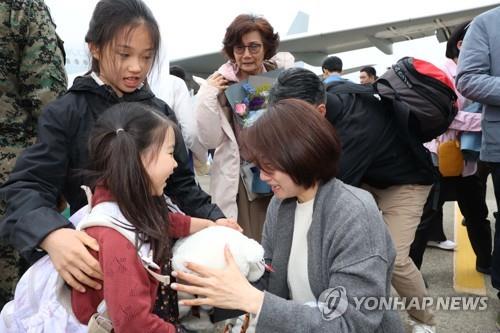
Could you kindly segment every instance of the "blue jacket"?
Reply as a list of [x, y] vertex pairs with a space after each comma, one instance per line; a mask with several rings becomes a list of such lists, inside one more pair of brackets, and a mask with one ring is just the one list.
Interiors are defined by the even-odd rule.
[[498, 22], [500, 22], [500, 6], [478, 16], [474, 19], [464, 39], [459, 57], [456, 80], [458, 90], [464, 97], [483, 104], [482, 136], [482, 143], [480, 157], [482, 161], [500, 162], [500, 31]]
[[333, 82], [338, 81], [349, 81], [346, 79], [341, 77], [340, 74], [332, 74], [323, 80], [324, 84], [326, 85]]
[[[460, 140], [460, 145], [462, 153], [464, 160], [471, 161], [478, 161], [479, 157], [481, 145], [482, 133], [480, 132], [466, 132], [461, 133]], [[480, 113], [482, 110], [482, 106], [479, 102], [474, 102], [462, 110], [462, 111], [474, 113]]]

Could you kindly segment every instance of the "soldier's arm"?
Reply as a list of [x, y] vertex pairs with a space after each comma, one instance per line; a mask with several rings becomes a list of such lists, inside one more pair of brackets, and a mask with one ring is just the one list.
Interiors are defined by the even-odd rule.
[[61, 95], [65, 92], [67, 85], [67, 79], [64, 67], [64, 58], [62, 46], [62, 42], [57, 35], [55, 29], [55, 25], [52, 20], [48, 9], [44, 2], [39, 0], [30, 1], [30, 6], [24, 13], [18, 12], [24, 16], [19, 18], [19, 21], [24, 23], [26, 27], [23, 31], [24, 33], [20, 52], [19, 80], [20, 84], [19, 91], [19, 105], [29, 111], [31, 116], [37, 119], [42, 108], [57, 97]]
[[44, 238], [53, 231], [62, 228], [71, 228], [72, 226], [57, 210], [58, 199], [64, 187], [68, 170], [68, 148], [70, 144], [68, 134], [72, 132], [71, 119], [77, 115], [63, 103], [62, 99], [49, 104], [43, 111], [38, 123], [38, 138], [37, 143], [27, 148], [18, 158], [9, 178], [0, 188], [0, 199], [6, 202], [6, 210], [4, 218], [0, 223], [0, 237], [6, 239], [29, 261], [35, 261], [44, 254], [36, 250]]
[[55, 267], [64, 280], [73, 288], [83, 291], [84, 286], [99, 289], [100, 285], [96, 280], [103, 279], [98, 261], [89, 253], [88, 248], [98, 251], [98, 245], [96, 241], [82, 232], [73, 230], [73, 225], [58, 212], [58, 201], [68, 179], [69, 167], [69, 152], [74, 148], [74, 134], [79, 123], [78, 107], [70, 103], [71, 97], [67, 95], [49, 104], [42, 112], [38, 124], [38, 136], [36, 144], [27, 148], [17, 160], [16, 165], [8, 180], [0, 188], [0, 200], [7, 202], [4, 220], [0, 221], [0, 238], [6, 238], [28, 261], [33, 262], [45, 254], [40, 248], [48, 253]]

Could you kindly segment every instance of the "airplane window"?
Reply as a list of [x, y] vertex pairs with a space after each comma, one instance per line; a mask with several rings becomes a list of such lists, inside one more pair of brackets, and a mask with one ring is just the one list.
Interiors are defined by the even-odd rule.
[[67, 60], [66, 58], [66, 63], [69, 64], [71, 64], [71, 60], [68, 58]]
[[83, 64], [86, 65], [88, 65], [88, 60], [83, 60]]
[[74, 61], [76, 65], [79, 65], [79, 63], [78, 59], [74, 59], [76, 60]]

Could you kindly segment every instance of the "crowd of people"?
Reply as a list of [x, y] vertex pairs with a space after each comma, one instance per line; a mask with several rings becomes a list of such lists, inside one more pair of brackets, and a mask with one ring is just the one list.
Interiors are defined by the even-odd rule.
[[[289, 52], [279, 52], [279, 35], [265, 18], [241, 13], [227, 26], [222, 51], [227, 61], [199, 87], [187, 88], [183, 69], [174, 68], [167, 91], [154, 92], [147, 79], [157, 62], [161, 38], [156, 18], [143, 0], [100, 0], [94, 9], [85, 38], [91, 59], [91, 68], [67, 89], [63, 46], [44, 0], [5, 2], [0, 8], [0, 19], [8, 29], [0, 31], [0, 39], [10, 42], [0, 49], [0, 132], [0, 220], [0, 332], [140, 332], [186, 332], [179, 317], [178, 305], [215, 307], [213, 319], [228, 319], [249, 313], [255, 332], [404, 332], [404, 325], [397, 310], [360, 308], [355, 300], [366, 296], [390, 298], [392, 287], [401, 298], [422, 300], [429, 294], [420, 270], [428, 241], [445, 247], [442, 206], [445, 201], [458, 201], [476, 258], [476, 271], [491, 275], [493, 287], [500, 289], [500, 232], [492, 238], [486, 202], [485, 168], [491, 172], [497, 203], [500, 199], [500, 139], [496, 112], [500, 104], [500, 40], [496, 31], [500, 6], [456, 27], [448, 41], [443, 74], [456, 83], [457, 113], [447, 130], [426, 145], [412, 139], [419, 131], [403, 124], [376, 95], [367, 93], [379, 78], [371, 65], [360, 70], [360, 85], [342, 77], [342, 60], [334, 55], [324, 59], [321, 76], [303, 68], [294, 67], [294, 57]], [[216, 225], [232, 228], [262, 243], [266, 271], [260, 280], [250, 283], [240, 271], [229, 249], [225, 249], [226, 267], [222, 270], [188, 262], [189, 273], [171, 269], [172, 246], [177, 239]], [[234, 85], [270, 71], [280, 72], [266, 95], [265, 111], [248, 126], [224, 92]], [[463, 158], [459, 173], [448, 176], [440, 164], [440, 144], [447, 141], [458, 142], [469, 134], [483, 139], [470, 158]], [[412, 332], [434, 333], [439, 325], [431, 308], [408, 308]], [[196, 182], [193, 164], [206, 163], [208, 150], [212, 150], [210, 196]], [[241, 175], [250, 164], [254, 182], [265, 182], [267, 190], [254, 193]], [[68, 206], [72, 215], [86, 214], [85, 223], [76, 226], [60, 213]], [[340, 291], [339, 303], [333, 306], [324, 294]], [[30, 281], [29, 266], [46, 275]], [[178, 292], [198, 296], [178, 301]], [[325, 307], [329, 308], [331, 317], [325, 319]]]

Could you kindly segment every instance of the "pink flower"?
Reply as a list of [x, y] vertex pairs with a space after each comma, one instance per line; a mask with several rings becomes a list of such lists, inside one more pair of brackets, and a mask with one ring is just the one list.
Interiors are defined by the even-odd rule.
[[243, 116], [245, 115], [247, 110], [247, 106], [243, 103], [239, 103], [235, 105], [235, 111], [239, 116]]

